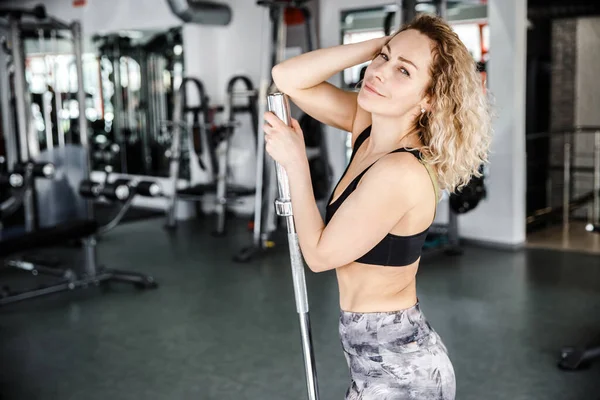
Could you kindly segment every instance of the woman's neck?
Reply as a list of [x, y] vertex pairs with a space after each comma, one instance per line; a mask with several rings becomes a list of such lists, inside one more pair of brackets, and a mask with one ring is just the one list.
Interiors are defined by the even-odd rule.
[[370, 139], [366, 145], [366, 154], [386, 154], [399, 148], [405, 147], [410, 148], [418, 148], [422, 146], [418, 133], [413, 126], [413, 120], [411, 116], [404, 116], [400, 118], [390, 118], [373, 115], [371, 128]]

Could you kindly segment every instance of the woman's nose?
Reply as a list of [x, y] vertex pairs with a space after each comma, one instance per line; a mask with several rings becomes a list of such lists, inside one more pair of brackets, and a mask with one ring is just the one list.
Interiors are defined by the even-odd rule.
[[385, 64], [383, 65], [377, 66], [373, 71], [373, 77], [381, 82], [384, 82], [386, 78], [385, 71]]

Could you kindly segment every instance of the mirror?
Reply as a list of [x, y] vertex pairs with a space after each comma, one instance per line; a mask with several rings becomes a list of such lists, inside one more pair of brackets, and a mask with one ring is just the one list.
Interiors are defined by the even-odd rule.
[[[30, 95], [26, 100], [28, 104], [33, 125], [32, 129], [37, 133], [37, 140], [29, 142], [30, 150], [34, 155], [70, 143], [79, 143], [79, 127], [77, 123], [79, 112], [77, 97], [78, 86], [74, 50], [70, 32], [63, 30], [45, 28], [41, 29], [22, 29], [22, 35], [25, 58], [25, 75]], [[98, 99], [98, 95], [92, 83], [87, 79], [84, 83], [86, 95], [86, 106], [88, 118], [95, 118], [94, 105]], [[93, 74], [94, 66], [93, 56], [86, 52], [83, 57], [84, 78]]]
[[181, 28], [177, 27], [163, 31], [123, 31], [106, 35], [93, 36], [92, 41], [96, 49], [96, 71], [88, 75], [100, 96], [96, 113], [98, 117], [92, 121], [93, 137], [92, 144], [94, 169], [101, 170], [107, 166], [115, 172], [130, 174], [164, 177], [168, 176], [168, 150], [170, 146], [170, 129], [166, 122], [172, 120], [172, 100], [174, 89], [180, 86], [183, 75], [183, 46]]
[[[447, 18], [455, 31], [472, 54], [482, 73], [482, 80], [485, 80], [485, 64], [487, 63], [489, 43], [489, 28], [487, 22], [487, 7], [485, 2], [467, 1], [447, 1]], [[342, 10], [340, 15], [341, 39], [342, 44], [356, 43], [375, 38], [393, 34], [399, 25], [397, 12], [399, 8], [397, 4], [391, 3], [387, 5], [357, 9]], [[359, 90], [358, 86], [364, 75], [364, 71], [369, 64], [367, 62], [347, 69], [342, 72], [342, 88], [346, 90]], [[436, 5], [434, 1], [416, 3], [415, 13], [436, 13]]]
[[[86, 97], [86, 116], [89, 128], [92, 170], [138, 175], [168, 177], [168, 152], [170, 145], [170, 130], [167, 124], [172, 118], [172, 90], [180, 85], [183, 75], [183, 46], [181, 28], [176, 27], [164, 30], [122, 31], [84, 38], [83, 70], [84, 86]], [[30, 102], [31, 116], [38, 135], [36, 143], [39, 152], [69, 143], [80, 143], [77, 121], [79, 113], [77, 98], [77, 76], [73, 46], [67, 33], [54, 30], [36, 31], [24, 32], [24, 42], [26, 58], [26, 77], [31, 95]], [[181, 176], [185, 177], [190, 173], [183, 168]]]

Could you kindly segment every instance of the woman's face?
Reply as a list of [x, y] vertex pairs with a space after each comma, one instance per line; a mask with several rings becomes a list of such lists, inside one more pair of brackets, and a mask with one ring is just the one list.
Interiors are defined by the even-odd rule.
[[415, 30], [408, 30], [395, 35], [370, 64], [366, 70], [363, 83], [358, 96], [358, 104], [365, 110], [371, 113], [394, 118], [403, 116], [409, 112], [419, 113], [422, 107], [428, 109], [427, 100], [424, 96], [424, 92], [430, 81], [429, 69], [432, 58], [432, 42], [428, 37]]

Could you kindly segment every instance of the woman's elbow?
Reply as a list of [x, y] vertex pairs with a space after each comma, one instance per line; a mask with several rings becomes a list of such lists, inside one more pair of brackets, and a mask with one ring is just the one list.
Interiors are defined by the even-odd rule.
[[311, 271], [315, 273], [325, 272], [334, 268], [332, 263], [320, 257], [314, 256], [305, 257], [306, 263]]
[[282, 74], [283, 76], [282, 66], [281, 64], [277, 64], [271, 68], [271, 75], [276, 86], [281, 90], [281, 86], [285, 79], [283, 79]]

